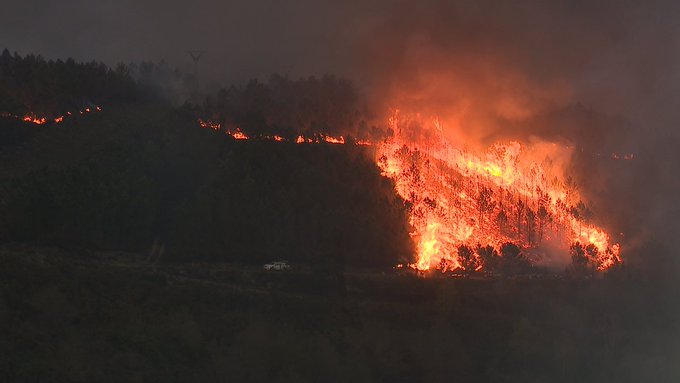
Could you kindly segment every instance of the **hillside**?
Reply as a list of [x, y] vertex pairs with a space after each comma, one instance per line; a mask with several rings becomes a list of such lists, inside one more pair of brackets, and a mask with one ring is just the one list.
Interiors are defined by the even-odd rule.
[[678, 380], [680, 371], [672, 358], [678, 349], [666, 339], [675, 327], [669, 301], [661, 296], [649, 300], [654, 290], [648, 285], [622, 280], [469, 280], [358, 272], [347, 272], [341, 281], [329, 273], [300, 270], [280, 273], [222, 263], [154, 265], [131, 253], [65, 252], [47, 248], [3, 247], [0, 251], [0, 350], [0, 379], [7, 381], [253, 381], [396, 381], [559, 381], [636, 382], [648, 379], [666, 382]]

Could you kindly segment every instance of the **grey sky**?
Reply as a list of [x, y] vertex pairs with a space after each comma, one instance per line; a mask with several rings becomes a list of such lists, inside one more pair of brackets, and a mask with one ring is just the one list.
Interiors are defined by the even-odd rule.
[[344, 36], [351, 28], [352, 11], [350, 2], [327, 3], [314, 1], [236, 1], [222, 2], [201, 0], [191, 1], [85, 1], [81, 0], [49, 1], [28, 0], [2, 6], [5, 11], [0, 16], [0, 42], [11, 50], [17, 50], [22, 53], [37, 52], [49, 58], [74, 57], [81, 60], [97, 59], [110, 63], [121, 61], [157, 60], [164, 59], [174, 65], [184, 69], [190, 68], [190, 59], [186, 53], [188, 49], [206, 50], [202, 67], [206, 77], [226, 81], [266, 76], [275, 71], [300, 75], [342, 71], [348, 51], [346, 45], [352, 42]]

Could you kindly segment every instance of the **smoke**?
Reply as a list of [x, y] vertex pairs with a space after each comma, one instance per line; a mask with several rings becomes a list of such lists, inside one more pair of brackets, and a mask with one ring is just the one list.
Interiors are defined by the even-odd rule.
[[[409, 111], [442, 116], [448, 136], [466, 145], [487, 145], [499, 139], [557, 143], [573, 149], [568, 168], [585, 198], [591, 202], [597, 220], [615, 233], [614, 238], [634, 247], [649, 240], [668, 242], [679, 232], [674, 218], [678, 212], [677, 194], [680, 189], [675, 167], [680, 161], [677, 149], [680, 87], [678, 5], [668, 2], [626, 2], [608, 3], [569, 1], [556, 2], [420, 1], [378, 6], [364, 39], [358, 46], [355, 69], [376, 109], [392, 107]], [[613, 160], [630, 154], [634, 160]]]

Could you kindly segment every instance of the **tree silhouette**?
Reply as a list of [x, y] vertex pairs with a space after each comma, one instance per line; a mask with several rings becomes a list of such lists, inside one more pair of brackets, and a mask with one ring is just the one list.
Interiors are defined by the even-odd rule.
[[479, 258], [480, 262], [482, 266], [482, 270], [488, 273], [493, 273], [499, 270], [500, 263], [501, 259], [498, 253], [494, 247], [490, 245], [485, 246], [477, 245], [476, 252]]
[[528, 271], [530, 264], [529, 262], [522, 253], [521, 249], [516, 245], [510, 242], [506, 242], [501, 247], [500, 254], [501, 252], [501, 265], [500, 269], [503, 275], [508, 275], [517, 274]]
[[479, 265], [479, 261], [471, 247], [464, 245], [460, 245], [457, 249], [457, 259], [459, 264], [466, 274], [469, 275], [477, 271], [476, 269]]
[[480, 227], [483, 227], [484, 220], [483, 219], [485, 214], [490, 214], [494, 209], [497, 203], [493, 199], [493, 192], [490, 188], [486, 187], [482, 187], [479, 192], [477, 200], [477, 204], [479, 215], [479, 223]]
[[585, 247], [579, 242], [575, 242], [570, 247], [571, 263], [567, 270], [571, 275], [582, 277], [592, 275], [595, 269], [595, 265], [591, 256], [597, 256], [597, 248], [591, 244]]

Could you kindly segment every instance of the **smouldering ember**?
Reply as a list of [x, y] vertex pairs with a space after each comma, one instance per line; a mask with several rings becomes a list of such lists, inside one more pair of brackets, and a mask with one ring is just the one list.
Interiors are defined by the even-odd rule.
[[612, 153], [612, 159], [617, 160], [633, 160], [635, 157], [633, 153], [623, 154]]

